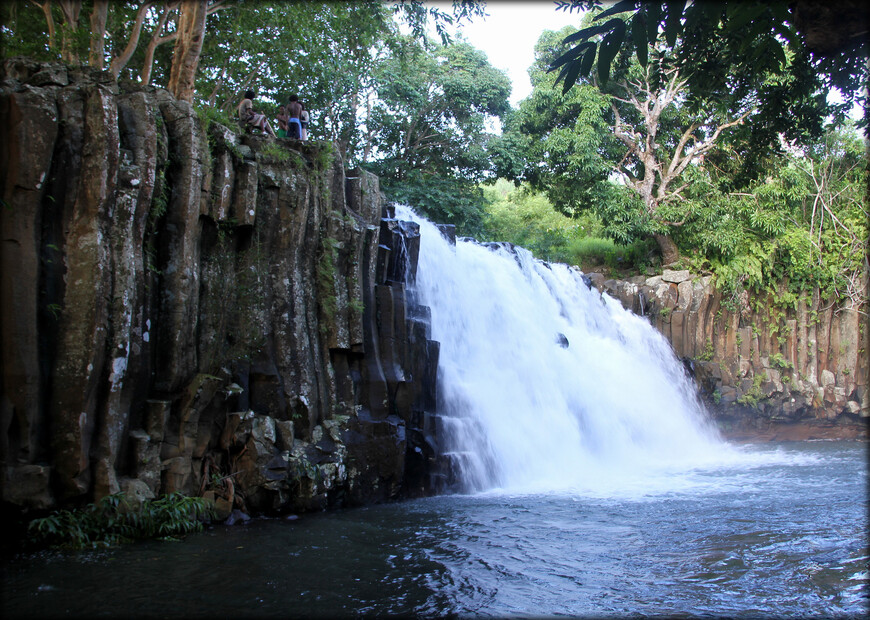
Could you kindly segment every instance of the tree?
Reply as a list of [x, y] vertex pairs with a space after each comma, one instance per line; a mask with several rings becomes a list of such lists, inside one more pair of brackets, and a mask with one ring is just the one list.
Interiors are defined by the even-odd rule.
[[[228, 6], [225, 0], [176, 0], [110, 3], [106, 0], [95, 0], [86, 7], [81, 0], [57, 0], [56, 4], [48, 0], [29, 0], [32, 4], [39, 7], [42, 12], [48, 33], [48, 54], [56, 53], [55, 5], [61, 10], [61, 61], [77, 65], [84, 52], [84, 42], [87, 42], [87, 64], [101, 70], [105, 67], [107, 51], [114, 56], [108, 66], [111, 73], [117, 80], [138, 48], [142, 30], [146, 24], [156, 24], [145, 57], [141, 74], [143, 83], [150, 83], [154, 49], [162, 42], [176, 41], [167, 87], [179, 99], [192, 101], [194, 93], [194, 82], [206, 28], [206, 17]], [[4, 36], [18, 29], [21, 24], [31, 20], [18, 18], [19, 2], [9, 8], [13, 28], [4, 30]], [[88, 29], [85, 33], [82, 17], [83, 8], [89, 12]], [[107, 25], [111, 20], [120, 25], [113, 32], [109, 32]], [[23, 51], [34, 48], [15, 45]], [[128, 31], [127, 24], [132, 24]]]
[[[460, 66], [453, 77], [443, 68], [422, 77], [424, 83], [452, 88], [452, 101], [442, 110], [421, 111], [399, 98], [378, 67], [393, 62], [410, 48], [408, 41], [399, 36], [397, 18], [419, 34], [432, 22], [446, 40], [445, 24], [455, 24], [482, 14], [482, 4], [465, 0], [453, 2], [452, 10], [408, 0], [391, 4], [377, 1], [263, 3], [249, 0], [156, 0], [107, 3], [103, 0], [26, 2], [20, 1], [1, 7], [5, 21], [2, 28], [4, 52], [22, 52], [43, 59], [57, 58], [61, 52], [53, 48], [54, 25], [63, 19], [66, 55], [82, 57], [86, 49], [89, 64], [98, 68], [107, 63], [114, 78], [164, 86], [179, 98], [233, 113], [243, 91], [253, 88], [265, 113], [272, 114], [295, 93], [312, 113], [311, 136], [334, 141], [341, 159], [349, 166], [365, 164], [384, 173], [388, 188], [392, 179], [401, 179], [404, 200], [432, 205], [443, 199], [450, 213], [472, 212], [482, 204], [476, 183], [489, 167], [484, 150], [484, 119], [507, 110], [508, 81], [471, 52], [448, 51]], [[398, 113], [419, 116], [402, 153], [393, 152], [385, 133], [395, 136]], [[479, 78], [495, 91], [484, 94], [472, 81]], [[400, 79], [411, 85], [418, 77], [411, 72]], [[471, 109], [486, 99], [487, 110]], [[434, 130], [438, 135], [423, 135], [417, 131]], [[86, 16], [93, 27], [88, 31], [84, 25]], [[433, 190], [426, 202], [423, 189]], [[42, 48], [31, 43], [42, 37]], [[382, 102], [378, 90], [391, 100]], [[44, 46], [47, 27], [50, 45]], [[401, 161], [406, 154], [414, 163]], [[24, 31], [34, 37], [18, 37]], [[431, 61], [426, 70], [436, 70]], [[461, 79], [473, 80], [461, 86]]]
[[412, 38], [404, 38], [399, 49], [378, 64], [375, 73], [377, 95], [366, 123], [372, 146], [372, 159], [366, 166], [380, 176], [382, 187], [389, 198], [414, 205], [435, 219], [456, 224], [467, 233], [479, 228], [483, 203], [478, 184], [492, 172], [487, 145], [493, 134], [486, 130], [489, 119], [500, 118], [509, 110], [510, 82], [504, 73], [491, 66], [482, 52], [463, 41], [444, 46], [423, 46]]
[[[686, 184], [683, 179], [688, 168], [722, 142], [724, 132], [739, 125], [753, 111], [752, 107], [727, 111], [712, 108], [704, 113], [690, 111], [684, 100], [686, 82], [675, 68], [667, 69], [658, 85], [653, 84], [651, 66], [642, 67], [624, 55], [605, 88], [598, 88], [596, 76], [567, 91], [555, 89], [545, 73], [546, 61], [561, 44], [564, 32], [543, 34], [538, 46], [538, 61], [532, 75], [534, 90], [529, 100], [523, 102], [509, 132], [525, 134], [529, 164], [515, 179], [527, 181], [536, 189], [546, 191], [556, 206], [571, 214], [589, 208], [601, 213], [614, 237], [625, 243], [640, 235], [651, 235], [657, 240], [665, 265], [679, 259], [679, 251], [672, 238], [673, 229], [682, 225], [686, 218], [665, 216], [665, 205], [683, 201]], [[619, 191], [610, 178], [617, 173], [622, 187], [630, 189], [640, 198], [640, 204], [625, 198], [615, 199]], [[622, 205], [624, 213], [617, 213], [614, 205]]]
[[[683, 0], [666, 0], [662, 3], [621, 0], [609, 9], [598, 14], [594, 23], [566, 37], [565, 43], [573, 46], [552, 62], [551, 70], [560, 69], [557, 81], [562, 81], [566, 90], [596, 66], [600, 84], [605, 84], [618, 50], [634, 55], [645, 68], [653, 50], [666, 46], [673, 54], [674, 65], [688, 82], [690, 101], [709, 101], [713, 95], [744, 98], [755, 90], [759, 100], [760, 116], [791, 139], [803, 134], [821, 135], [823, 119], [833, 111], [842, 117], [856, 102], [864, 106], [866, 123], [866, 99], [868, 80], [867, 47], [868, 13], [862, 0], [844, 0], [834, 3], [817, 0], [762, 2], [687, 2]], [[821, 86], [822, 93], [837, 88], [845, 98], [844, 103], [827, 106], [819, 104], [796, 115], [790, 101], [803, 101], [816, 95]], [[785, 99], [777, 89], [757, 90], [773, 74], [793, 88]], [[559, 1], [560, 10], [600, 8], [598, 0]], [[652, 78], [656, 81], [666, 67], [654, 65]]]
[[[612, 95], [610, 106], [613, 116], [613, 131], [616, 138], [626, 146], [626, 153], [615, 166], [615, 170], [624, 175], [629, 186], [637, 192], [643, 202], [649, 217], [658, 223], [671, 227], [681, 226], [685, 221], [668, 221], [661, 216], [660, 207], [667, 202], [680, 200], [687, 183], [679, 183], [687, 167], [715, 148], [723, 131], [742, 123], [752, 110], [732, 114], [726, 118], [713, 114], [687, 119], [670, 141], [662, 140], [658, 133], [663, 114], [669, 106], [678, 105], [678, 100], [686, 85], [676, 68], [668, 70], [665, 75], [666, 81], [658, 91], [652, 88], [649, 66], [615, 82], [614, 89], [623, 96]], [[679, 258], [679, 250], [668, 232], [652, 233], [661, 250], [663, 264], [671, 264]], [[639, 121], [626, 118], [621, 114], [619, 104], [629, 106], [640, 115]]]
[[764, 178], [738, 188], [733, 187], [728, 169], [719, 169], [718, 162], [726, 163], [735, 155], [728, 149], [691, 170], [692, 181], [686, 193], [688, 215], [686, 224], [677, 231], [676, 241], [688, 250], [697, 270], [712, 270], [723, 290], [736, 293], [745, 288], [774, 291], [778, 304], [787, 305], [802, 291], [818, 286], [824, 300], [850, 300], [856, 305], [866, 298], [866, 274], [870, 215], [866, 201], [866, 158], [865, 147], [856, 129], [847, 125], [827, 132], [821, 139], [802, 149], [793, 149], [768, 165]]
[[177, 99], [192, 102], [194, 93], [194, 82], [204, 39], [207, 13], [207, 0], [189, 0], [180, 4], [179, 15], [176, 26], [175, 46], [168, 85], [168, 89]]

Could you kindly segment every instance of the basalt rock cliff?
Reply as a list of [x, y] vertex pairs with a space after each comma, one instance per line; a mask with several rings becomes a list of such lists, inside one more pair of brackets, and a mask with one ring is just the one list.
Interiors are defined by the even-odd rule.
[[[710, 413], [728, 435], [757, 438], [790, 439], [847, 437], [867, 437], [867, 423], [870, 418], [870, 390], [868, 386], [868, 353], [870, 346], [866, 300], [837, 302], [821, 298], [818, 288], [796, 298], [792, 303], [782, 303], [788, 294], [784, 289], [780, 299], [725, 296], [711, 284], [712, 277], [665, 269], [661, 276], [615, 280], [596, 273], [587, 275], [589, 284], [619, 300], [625, 308], [645, 316], [666, 338], [694, 376]], [[867, 274], [865, 270], [863, 285], [867, 291]]]
[[440, 484], [431, 439], [423, 431], [434, 408], [438, 344], [429, 339], [427, 312], [406, 297], [405, 280], [415, 274], [419, 232], [414, 225], [387, 217], [376, 177], [361, 171], [346, 171], [328, 143], [274, 140], [201, 120], [191, 106], [156, 88], [124, 90], [103, 74], [13, 58], [0, 65], [0, 347], [0, 483], [6, 508], [39, 509], [86, 502], [121, 491], [142, 498], [175, 491], [213, 498], [220, 513], [312, 510], [430, 493]]

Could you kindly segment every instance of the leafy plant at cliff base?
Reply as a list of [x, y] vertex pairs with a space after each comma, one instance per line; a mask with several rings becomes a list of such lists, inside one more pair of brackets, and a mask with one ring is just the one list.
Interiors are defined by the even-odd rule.
[[759, 403], [763, 396], [763, 393], [761, 389], [763, 378], [761, 374], [756, 374], [753, 378], [751, 387], [742, 395], [737, 400], [738, 403], [754, 408], [757, 408]]
[[138, 506], [129, 501], [122, 492], [104, 497], [99, 502], [79, 509], [55, 511], [48, 516], [32, 520], [28, 527], [28, 533], [32, 541], [39, 545], [59, 546], [81, 549], [89, 547], [108, 546], [139, 539], [154, 538], [170, 539], [203, 530], [203, 521], [214, 517], [213, 506], [201, 497], [187, 497], [180, 493], [174, 493], [152, 500], [147, 500]]

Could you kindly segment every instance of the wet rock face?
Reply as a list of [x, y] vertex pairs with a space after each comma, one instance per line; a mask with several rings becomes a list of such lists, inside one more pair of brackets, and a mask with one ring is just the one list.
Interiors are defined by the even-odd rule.
[[774, 298], [750, 301], [748, 295], [736, 300], [724, 299], [712, 284], [711, 277], [695, 277], [687, 271], [665, 271], [661, 276], [632, 278], [625, 281], [607, 280], [599, 274], [589, 274], [588, 282], [620, 301], [625, 308], [648, 317], [650, 321], [671, 343], [677, 355], [692, 362], [693, 375], [710, 410], [723, 424], [764, 429], [772, 422], [795, 423], [811, 421], [815, 424], [855, 424], [865, 427], [870, 416], [870, 391], [868, 387], [868, 356], [870, 337], [866, 322], [866, 300], [861, 306], [852, 303], [836, 304], [821, 299], [817, 289], [800, 297], [794, 307], [780, 308]]
[[385, 215], [376, 177], [359, 170], [345, 172], [329, 144], [292, 142], [238, 134], [215, 123], [206, 129], [190, 106], [155, 88], [125, 93], [99, 74], [10, 59], [0, 66], [0, 343], [0, 460], [3, 500], [24, 508], [45, 508], [122, 491], [141, 498], [174, 491], [211, 497], [224, 513], [305, 510], [376, 501], [431, 492], [423, 420], [433, 410], [438, 348], [429, 338], [428, 313], [408, 300], [404, 282], [414, 274], [420, 238], [415, 225]]

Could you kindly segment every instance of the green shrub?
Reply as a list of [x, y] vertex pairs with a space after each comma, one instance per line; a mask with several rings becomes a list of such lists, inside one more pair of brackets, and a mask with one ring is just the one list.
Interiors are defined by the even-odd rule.
[[54, 511], [46, 517], [35, 519], [28, 524], [28, 533], [34, 544], [78, 549], [113, 545], [138, 539], [158, 538], [171, 539], [193, 532], [202, 531], [204, 520], [215, 517], [212, 504], [202, 497], [189, 497], [177, 492], [135, 506], [121, 493], [107, 496], [98, 502], [79, 509]]
[[598, 237], [584, 237], [573, 241], [569, 244], [567, 252], [570, 263], [583, 267], [587, 267], [604, 264], [612, 269], [629, 269], [644, 272], [651, 263], [652, 246], [648, 240], [637, 240], [628, 245], [617, 244], [610, 239]]
[[196, 106], [196, 112], [201, 124], [203, 130], [206, 134], [212, 122], [216, 122], [236, 132], [239, 132], [238, 121], [228, 113], [215, 106], [206, 105]]

